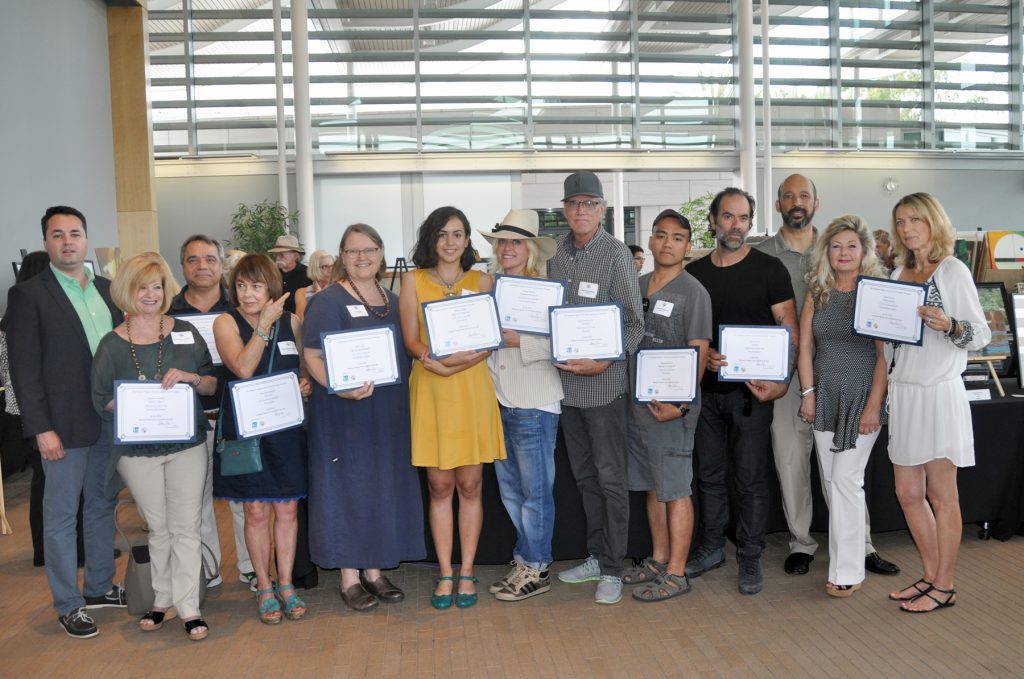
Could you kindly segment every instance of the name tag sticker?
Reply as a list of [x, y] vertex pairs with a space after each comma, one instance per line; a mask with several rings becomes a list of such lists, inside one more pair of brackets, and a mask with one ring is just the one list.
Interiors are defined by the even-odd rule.
[[658, 300], [654, 306], [653, 313], [667, 317], [671, 316], [674, 307], [674, 303], [663, 300]]
[[185, 345], [194, 344], [195, 342], [193, 334], [189, 331], [171, 332], [172, 344], [179, 345]]
[[351, 317], [355, 318], [358, 317], [367, 317], [368, 315], [367, 309], [363, 305], [359, 304], [360, 305], [347, 305], [347, 309]]
[[461, 296], [467, 296], [477, 294], [477, 292], [466, 288], [463, 288], [461, 292]]
[[599, 288], [598, 284], [589, 282], [581, 281], [578, 285], [578, 295], [582, 297], [591, 298], [596, 298]]
[[297, 349], [295, 343], [292, 341], [279, 341], [278, 344], [278, 349], [279, 353], [283, 356], [288, 355], [298, 355]]

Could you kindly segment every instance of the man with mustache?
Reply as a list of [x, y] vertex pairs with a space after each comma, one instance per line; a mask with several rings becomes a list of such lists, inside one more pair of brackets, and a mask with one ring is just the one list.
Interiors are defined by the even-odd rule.
[[795, 370], [798, 329], [792, 287], [787, 271], [779, 260], [752, 248], [745, 242], [754, 217], [755, 199], [739, 188], [727, 188], [717, 194], [710, 205], [708, 219], [716, 239], [716, 247], [709, 255], [685, 267], [707, 289], [712, 305], [712, 332], [707, 364], [701, 383], [702, 405], [696, 430], [694, 449], [697, 485], [700, 495], [698, 546], [685, 566], [685, 576], [692, 579], [725, 563], [725, 538], [729, 514], [730, 485], [735, 492], [736, 539], [740, 594], [757, 595], [763, 587], [763, 567], [761, 559], [765, 543], [765, 525], [768, 508], [768, 441], [774, 401], [786, 393], [789, 384], [754, 380], [743, 382], [718, 380], [719, 367], [728, 366], [728, 357], [717, 350], [720, 325], [781, 325], [791, 330], [791, 370]]
[[[782, 495], [783, 507], [790, 535], [789, 554], [784, 563], [785, 572], [792, 575], [806, 575], [818, 545], [810, 534], [812, 514], [811, 462], [813, 451], [812, 424], [801, 421], [799, 414], [802, 397], [797, 389], [790, 389], [784, 396], [776, 401], [771, 433], [774, 458]], [[794, 174], [786, 178], [779, 187], [775, 207], [782, 217], [783, 224], [776, 235], [757, 244], [755, 248], [780, 260], [788, 271], [795, 295], [796, 311], [798, 318], [806, 295], [805, 275], [817, 235], [812, 221], [820, 205], [815, 184], [805, 176]], [[901, 569], [878, 555], [871, 542], [869, 517], [866, 517], [866, 569], [877, 574], [896, 575]], [[824, 496], [828, 498], [828, 490], [824, 488]]]

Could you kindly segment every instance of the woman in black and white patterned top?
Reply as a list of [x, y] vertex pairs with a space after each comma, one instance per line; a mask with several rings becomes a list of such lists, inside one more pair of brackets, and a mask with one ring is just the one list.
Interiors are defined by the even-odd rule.
[[857, 275], [882, 276], [871, 233], [860, 216], [848, 215], [833, 220], [818, 239], [807, 275], [808, 289], [800, 320], [799, 375], [802, 419], [813, 423], [815, 443], [829, 509], [829, 576], [825, 592], [836, 597], [849, 597], [862, 586], [865, 563], [865, 497], [863, 487], [864, 470], [884, 418], [882, 406], [886, 383], [883, 343], [851, 334]]

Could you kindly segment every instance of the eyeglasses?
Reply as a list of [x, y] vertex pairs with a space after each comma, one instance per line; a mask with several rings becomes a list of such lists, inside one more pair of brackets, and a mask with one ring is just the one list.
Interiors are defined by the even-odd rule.
[[563, 201], [563, 206], [569, 210], [573, 210], [581, 208], [588, 210], [600, 205], [601, 201], [591, 200], [580, 201], [570, 200]]
[[382, 250], [378, 247], [370, 247], [372, 248], [356, 249], [347, 249], [342, 251], [344, 255], [352, 258], [356, 258], [361, 255], [368, 257], [372, 257]]
[[322, 271], [329, 271], [333, 268], [333, 264], [321, 264], [318, 268]]

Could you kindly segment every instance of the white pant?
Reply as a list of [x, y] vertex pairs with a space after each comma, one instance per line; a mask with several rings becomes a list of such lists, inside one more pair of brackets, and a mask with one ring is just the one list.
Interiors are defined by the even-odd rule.
[[[813, 555], [818, 545], [809, 532], [813, 513], [811, 478], [811, 465], [812, 447], [816, 440], [811, 424], [803, 422], [798, 415], [801, 404], [798, 386], [794, 382], [783, 397], [774, 401], [773, 419], [771, 433], [774, 460], [780, 487], [783, 508], [790, 534], [789, 547], [790, 553], [799, 552]], [[870, 518], [865, 505], [865, 556], [876, 552], [871, 542]], [[828, 505], [830, 501], [828, 486], [823, 470], [819, 464], [823, 495]]]
[[[214, 430], [207, 431], [206, 444], [208, 461], [206, 478], [203, 490], [203, 502], [201, 518], [201, 535], [203, 544], [210, 548], [215, 564], [207, 564], [206, 576], [211, 579], [214, 571], [219, 571], [222, 561], [222, 556], [213, 499], [213, 457], [215, 449]], [[244, 510], [241, 503], [229, 502], [232, 515], [238, 569], [240, 573], [250, 572], [254, 570], [244, 541]]]
[[182, 619], [199, 617], [199, 580], [201, 568], [200, 520], [204, 480], [207, 464], [206, 446], [202, 443], [184, 451], [157, 457], [120, 457], [117, 470], [131, 492], [139, 511], [149, 528], [148, 542], [150, 554], [152, 583], [155, 595], [154, 608], [165, 609], [174, 606]]
[[836, 453], [831, 450], [834, 433], [814, 431], [814, 437], [825, 494], [830, 506], [829, 523], [829, 582], [838, 585], [854, 585], [864, 581], [865, 561], [864, 549], [866, 529], [864, 519], [866, 508], [865, 494], [863, 487], [865, 467], [879, 432], [857, 436], [856, 448]]

